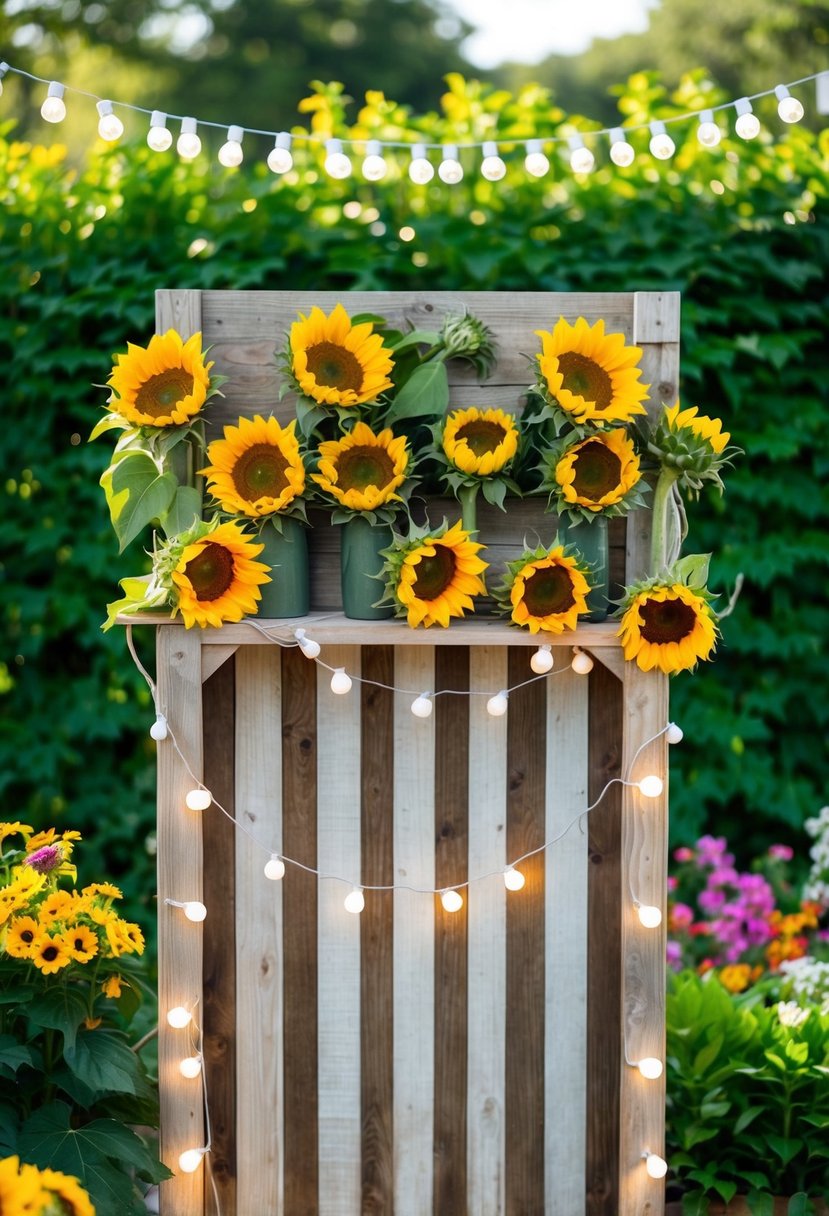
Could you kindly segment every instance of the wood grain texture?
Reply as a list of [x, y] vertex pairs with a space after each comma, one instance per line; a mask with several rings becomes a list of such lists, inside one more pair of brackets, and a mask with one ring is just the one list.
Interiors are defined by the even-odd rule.
[[[317, 930], [317, 876], [288, 864], [283, 881], [283, 935], [285, 1166], [284, 1211], [299, 1216], [315, 1216], [318, 1211], [318, 1189]], [[316, 729], [317, 667], [296, 648], [282, 651], [282, 853], [305, 866], [317, 867], [317, 733]]]
[[161, 289], [155, 292], [156, 320], [156, 332], [162, 334], [172, 327], [186, 340], [202, 329], [202, 292], [196, 289], [176, 290]]
[[[208, 1164], [215, 1183], [223, 1216], [236, 1216], [236, 986], [235, 825], [214, 807], [202, 815], [204, 901], [209, 913], [204, 923], [203, 993], [204, 997], [203, 1016], [204, 1020], [203, 1057], [210, 1103], [212, 1150]], [[203, 683], [204, 753], [204, 780], [214, 797], [232, 816], [235, 812], [235, 664], [231, 657]], [[216, 648], [201, 647], [202, 658]], [[207, 1210], [212, 1210], [209, 1187]]]
[[239, 1213], [280, 1211], [284, 1186], [283, 1115], [282, 889], [264, 877], [263, 869], [270, 852], [281, 852], [281, 679], [280, 656], [277, 648], [265, 647], [258, 650], [243, 649], [236, 657], [236, 817], [243, 830], [236, 839], [237, 977], [237, 1036], [246, 1049], [238, 1055], [237, 1138], [244, 1151], [238, 1154], [237, 1202]]
[[[195, 783], [169, 739], [158, 745], [158, 927], [159, 959], [159, 1071], [161, 1106], [160, 1157], [172, 1170], [178, 1170], [178, 1157], [184, 1150], [205, 1146], [201, 1087], [182, 1077], [177, 1068], [182, 1057], [192, 1054], [191, 1029], [173, 1029], [167, 1024], [166, 1011], [180, 1005], [192, 1010], [197, 1024], [202, 1022], [202, 929], [184, 918], [181, 909], [165, 905], [165, 899], [196, 900], [202, 899], [202, 814], [185, 809], [185, 796]], [[157, 700], [180, 747], [197, 776], [201, 776], [203, 755], [200, 639], [195, 632], [168, 626], [157, 631]], [[201, 1168], [190, 1174], [179, 1172], [160, 1186], [163, 1216], [203, 1216], [205, 1170]]]
[[[447, 913], [435, 898], [435, 991], [434, 1216], [466, 1216], [467, 1173], [466, 1168], [467, 1027], [466, 1018], [468, 974], [467, 959], [467, 899], [464, 891], [464, 906], [456, 913]], [[435, 878], [438, 889], [467, 880], [468, 828], [469, 705], [467, 696], [442, 695], [437, 698], [434, 711], [437, 746], [435, 761]], [[453, 647], [435, 651], [436, 689], [468, 690], [469, 684], [469, 652], [465, 648]]]
[[[520, 863], [527, 882], [523, 890], [508, 900], [506, 922], [507, 967], [506, 1040], [506, 1076], [510, 1079], [506, 1092], [506, 1211], [541, 1214], [544, 1210], [544, 1077], [545, 969], [544, 854], [540, 853]], [[513, 859], [545, 843], [545, 795], [546, 691], [544, 681], [536, 681], [510, 693], [507, 746], [508, 775], [507, 818], [507, 859]], [[510, 650], [508, 662], [509, 685], [513, 687], [532, 675], [525, 650]]]

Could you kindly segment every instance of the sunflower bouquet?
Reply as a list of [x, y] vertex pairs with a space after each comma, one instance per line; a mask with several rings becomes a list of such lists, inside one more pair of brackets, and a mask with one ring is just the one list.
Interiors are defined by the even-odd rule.
[[[101, 1215], [141, 1212], [140, 1181], [149, 1184], [169, 1175], [142, 1140], [121, 1119], [157, 1127], [155, 1093], [137, 1051], [131, 1049], [127, 1030], [141, 1003], [143, 986], [137, 959], [145, 950], [142, 929], [119, 913], [120, 890], [109, 881], [94, 882], [77, 889], [73, 851], [80, 833], [50, 829], [35, 833], [31, 826], [18, 821], [0, 823], [0, 1074], [15, 1099], [0, 1106], [0, 1134], [5, 1145], [22, 1159], [79, 1175]], [[94, 1211], [77, 1186], [77, 1207], [43, 1206], [43, 1212]], [[71, 1205], [75, 1183], [68, 1181], [52, 1188]], [[0, 1166], [0, 1192], [14, 1171]], [[34, 1177], [20, 1168], [17, 1186]], [[84, 1137], [83, 1126], [94, 1121], [94, 1134]], [[125, 1160], [134, 1168], [125, 1173]]]

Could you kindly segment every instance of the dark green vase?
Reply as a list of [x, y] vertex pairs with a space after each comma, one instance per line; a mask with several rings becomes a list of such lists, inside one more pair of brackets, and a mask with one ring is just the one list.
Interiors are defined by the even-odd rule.
[[392, 531], [388, 525], [373, 525], [357, 514], [351, 519], [341, 526], [341, 582], [343, 613], [347, 618], [361, 620], [378, 620], [390, 618], [393, 614], [393, 606], [375, 607], [375, 603], [384, 595], [383, 582], [376, 577], [384, 566], [380, 552], [392, 543]]
[[263, 618], [282, 618], [305, 616], [309, 610], [309, 573], [307, 529], [298, 519], [288, 517], [281, 519], [281, 532], [268, 521], [264, 526], [260, 535], [264, 548], [258, 559], [271, 567], [271, 582], [261, 586], [261, 599], [258, 615]]
[[609, 609], [609, 564], [607, 518], [601, 515], [592, 520], [572, 519], [563, 513], [559, 520], [558, 536], [561, 543], [574, 545], [590, 568], [587, 577], [592, 590], [587, 598], [589, 613], [584, 619], [589, 622], [601, 622], [607, 617]]

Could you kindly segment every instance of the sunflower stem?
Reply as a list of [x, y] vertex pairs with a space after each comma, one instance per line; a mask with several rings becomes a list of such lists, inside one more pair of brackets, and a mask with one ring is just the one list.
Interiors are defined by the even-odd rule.
[[479, 483], [461, 487], [458, 491], [458, 497], [462, 512], [462, 525], [464, 530], [471, 534], [477, 533], [477, 498], [479, 490]]
[[651, 550], [651, 574], [656, 576], [667, 566], [668, 520], [668, 512], [671, 500], [672, 488], [678, 477], [678, 471], [663, 466], [658, 479], [654, 493]]

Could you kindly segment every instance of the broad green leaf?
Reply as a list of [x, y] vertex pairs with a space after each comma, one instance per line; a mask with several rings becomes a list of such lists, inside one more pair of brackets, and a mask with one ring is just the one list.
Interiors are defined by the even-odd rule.
[[127, 429], [130, 425], [120, 414], [112, 412], [105, 415], [100, 419], [93, 429], [89, 436], [88, 442], [92, 442], [102, 434], [114, 429]]
[[770, 1147], [779, 1158], [786, 1165], [798, 1154], [803, 1146], [803, 1140], [797, 1137], [790, 1137], [786, 1138], [768, 1133], [766, 1139]]
[[488, 478], [482, 481], [482, 492], [485, 500], [505, 511], [504, 500], [506, 495], [507, 487], [503, 480], [496, 478]]
[[431, 347], [435, 346], [440, 340], [440, 335], [438, 332], [414, 330], [404, 336], [394, 344], [392, 348], [395, 353], [414, 345], [418, 346], [423, 345]]
[[750, 1191], [747, 1196], [747, 1204], [752, 1216], [773, 1216], [774, 1208], [774, 1201], [771, 1195], [758, 1191]]
[[194, 487], [179, 485], [176, 489], [173, 499], [168, 509], [161, 518], [160, 522], [166, 536], [170, 538], [190, 528], [196, 520], [201, 519], [202, 507], [202, 493]]
[[764, 1108], [761, 1106], [752, 1106], [743, 1111], [737, 1119], [734, 1125], [734, 1132], [735, 1136], [740, 1134], [745, 1128], [749, 1126], [757, 1116], [763, 1112]]
[[118, 1033], [99, 1028], [81, 1033], [72, 1048], [67, 1048], [64, 1054], [68, 1066], [88, 1087], [104, 1092], [135, 1093], [139, 1063], [125, 1041]]
[[64, 1051], [72, 1049], [78, 1029], [88, 1014], [87, 1002], [82, 994], [75, 989], [63, 984], [52, 988], [43, 995], [33, 1000], [26, 1009], [26, 1016], [34, 1026], [58, 1030], [64, 1035]]
[[148, 524], [162, 516], [169, 507], [177, 487], [177, 481], [171, 473], [159, 473], [157, 465], [145, 452], [133, 452], [108, 470], [102, 481], [109, 502], [111, 519], [122, 551], [131, 543]]
[[724, 1039], [722, 1034], [714, 1037], [711, 1041], [698, 1051], [693, 1061], [692, 1070], [694, 1076], [699, 1076], [708, 1070], [721, 1051]]
[[449, 390], [445, 365], [441, 362], [432, 362], [417, 367], [394, 399], [386, 415], [386, 422], [390, 423], [410, 418], [443, 415], [449, 403]]
[[683, 1216], [708, 1216], [709, 1208], [709, 1202], [706, 1196], [700, 1193], [686, 1193], [682, 1199], [682, 1208]]
[[32, 1053], [29, 1048], [22, 1044], [12, 1035], [0, 1035], [0, 1065], [8, 1068], [14, 1073], [22, 1064], [31, 1065], [33, 1061]]
[[814, 1210], [807, 1194], [802, 1191], [790, 1196], [787, 1209], [787, 1216], [811, 1216]]

